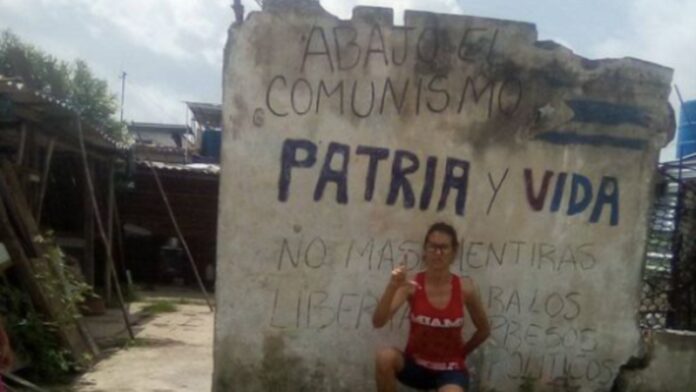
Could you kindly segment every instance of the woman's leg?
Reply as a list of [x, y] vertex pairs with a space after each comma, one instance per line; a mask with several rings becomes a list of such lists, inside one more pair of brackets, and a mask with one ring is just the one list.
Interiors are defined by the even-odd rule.
[[437, 392], [465, 392], [465, 389], [458, 385], [454, 384], [447, 384], [449, 385], [444, 385], [439, 388]]
[[397, 380], [396, 375], [404, 367], [404, 361], [403, 354], [398, 350], [394, 348], [380, 348], [376, 354], [376, 364], [375, 364], [377, 391], [380, 392], [396, 392]]

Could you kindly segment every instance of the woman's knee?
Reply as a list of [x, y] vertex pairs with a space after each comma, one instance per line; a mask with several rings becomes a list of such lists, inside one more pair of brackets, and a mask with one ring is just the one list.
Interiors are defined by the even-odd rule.
[[450, 384], [442, 386], [438, 390], [438, 392], [465, 392], [464, 388], [458, 385]]
[[377, 350], [375, 358], [376, 360], [377, 369], [381, 371], [391, 371], [396, 372], [400, 370], [403, 366], [403, 357], [401, 352], [393, 348], [381, 348]]

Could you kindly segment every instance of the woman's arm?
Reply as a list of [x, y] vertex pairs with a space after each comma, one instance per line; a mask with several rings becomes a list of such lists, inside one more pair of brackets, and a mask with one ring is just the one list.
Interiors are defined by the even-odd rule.
[[465, 305], [475, 327], [476, 331], [468, 341], [464, 345], [463, 349], [466, 356], [483, 343], [490, 336], [490, 328], [487, 315], [480, 298], [478, 287], [472, 279], [468, 278], [462, 278], [462, 294], [464, 297]]
[[383, 327], [406, 301], [413, 289], [415, 282], [407, 280], [405, 265], [401, 265], [392, 271], [391, 278], [384, 291], [373, 314], [372, 321], [374, 327], [379, 328]]

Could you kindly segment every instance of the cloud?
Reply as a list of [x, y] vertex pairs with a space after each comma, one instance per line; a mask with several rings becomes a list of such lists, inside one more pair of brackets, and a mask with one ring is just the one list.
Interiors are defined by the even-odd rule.
[[638, 0], [631, 3], [627, 28], [628, 32], [620, 36], [609, 37], [603, 42], [592, 48], [593, 55], [597, 57], [618, 57], [631, 56], [664, 65], [675, 69], [674, 81], [680, 88], [685, 96], [696, 97], [696, 78], [692, 77], [696, 66], [696, 24], [693, 19], [696, 14], [696, 2], [685, 0], [663, 0], [657, 5], [654, 1], [644, 0]]
[[86, 60], [97, 77], [107, 80], [113, 93], [121, 93], [119, 76], [124, 69], [128, 74], [125, 116], [126, 120], [146, 121], [183, 122], [185, 117], [181, 102], [185, 100], [220, 102], [222, 54], [229, 24], [234, 17], [228, 0], [193, 1], [189, 0], [126, 0], [116, 1], [94, 0], [0, 0], [0, 26], [11, 29], [24, 40], [63, 60], [70, 61], [78, 58]]
[[208, 42], [216, 42], [220, 33], [213, 19], [209, 18], [211, 8], [217, 9], [220, 4], [211, 4], [207, 2], [183, 0], [122, 0], [118, 1], [102, 0], [42, 0], [44, 6], [57, 5], [81, 10], [85, 17], [83, 21], [93, 30], [111, 29], [128, 39], [132, 45], [145, 47], [155, 53], [170, 57], [175, 60], [191, 59], [196, 53], [190, 44], [198, 44], [194, 48], [205, 47]]
[[[177, 98], [178, 94], [159, 85], [138, 82], [127, 84], [126, 90], [124, 110], [127, 113], [142, 113], [142, 116], [125, 116], [136, 121], [153, 121], [152, 118], [156, 118], [158, 122], [177, 124], [183, 124], [186, 119], [186, 112], [184, 100]], [[151, 116], [145, 116], [146, 113]]]
[[[618, 57], [631, 56], [667, 66], [675, 70], [673, 83], [678, 86], [685, 100], [696, 99], [696, 79], [693, 74], [696, 69], [696, 24], [693, 19], [696, 14], [696, 2], [688, 0], [663, 0], [658, 4], [648, 0], [636, 0], [630, 4], [627, 32], [621, 36], [608, 37], [605, 41], [592, 48], [594, 55], [601, 57]], [[675, 158], [676, 144], [674, 140], [662, 151], [661, 160], [670, 160]], [[678, 121], [680, 103], [677, 95], [674, 91], [669, 99], [677, 114]]]
[[[65, 60], [81, 58], [87, 61], [97, 76], [108, 80], [113, 92], [120, 92], [119, 74], [124, 70], [129, 73], [126, 118], [141, 121], [171, 121], [182, 117], [180, 102], [186, 100], [219, 102], [221, 98], [221, 74], [224, 46], [229, 25], [233, 21], [232, 0], [0, 0], [0, 26], [9, 27], [24, 39]], [[696, 97], [696, 79], [693, 75], [696, 68], [696, 28], [692, 18], [696, 13], [696, 0], [663, 0], [658, 6], [653, 0], [630, 0], [620, 4], [597, 0], [563, 3], [552, 0], [519, 1], [493, 0], [478, 2], [471, 0], [321, 0], [323, 7], [340, 18], [349, 19], [355, 5], [394, 8], [395, 23], [403, 24], [403, 12], [408, 9], [457, 14], [467, 13], [488, 17], [538, 22], [541, 38], [550, 37], [581, 54], [591, 58], [632, 56], [675, 68], [675, 79], [686, 99]], [[259, 8], [255, 1], [243, 0], [247, 13]], [[140, 91], [148, 97], [138, 103], [136, 96]]]

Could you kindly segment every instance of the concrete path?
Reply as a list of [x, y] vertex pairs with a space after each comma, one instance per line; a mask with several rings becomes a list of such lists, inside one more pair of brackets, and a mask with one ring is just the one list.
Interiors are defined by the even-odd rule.
[[129, 343], [123, 349], [115, 350], [87, 373], [80, 377], [73, 385], [72, 390], [80, 392], [125, 392], [210, 391], [212, 375], [212, 348], [214, 315], [205, 304], [187, 304], [177, 304], [178, 310], [173, 313], [162, 313], [141, 321], [136, 328], [136, 340]]

